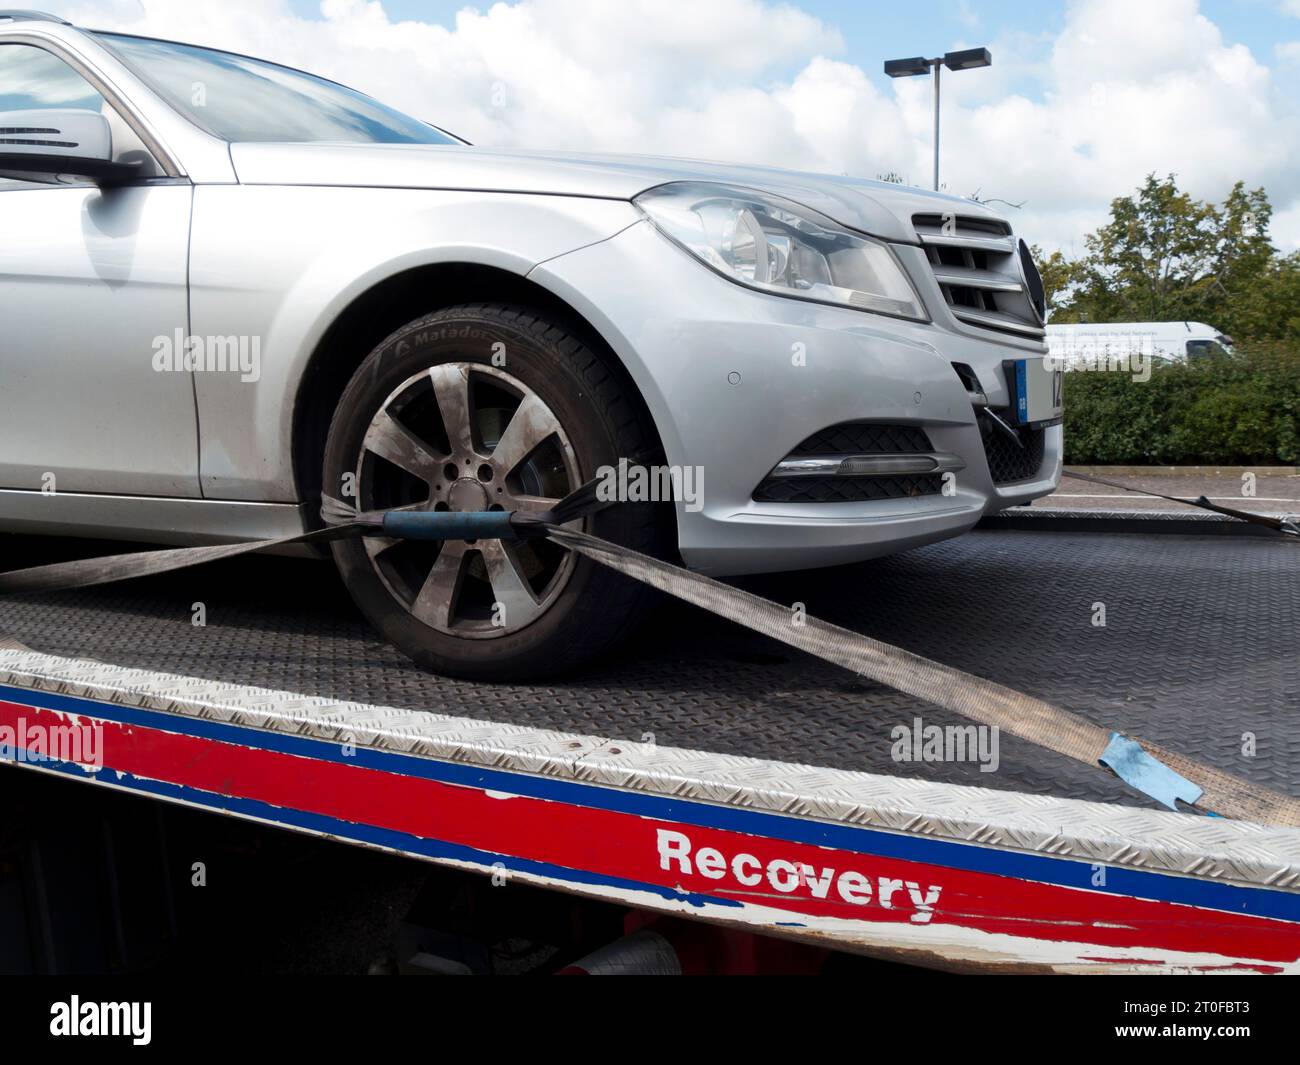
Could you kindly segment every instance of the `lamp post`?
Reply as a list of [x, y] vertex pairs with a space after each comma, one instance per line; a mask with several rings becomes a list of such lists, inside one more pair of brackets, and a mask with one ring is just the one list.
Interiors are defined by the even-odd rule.
[[991, 66], [991, 54], [987, 48], [975, 48], [946, 53], [942, 56], [930, 59], [919, 57], [891, 60], [884, 62], [884, 73], [893, 78], [915, 76], [933, 72], [934, 128], [933, 140], [934, 172], [933, 180], [935, 192], [939, 189], [940, 100], [940, 67], [945, 66], [954, 71]]

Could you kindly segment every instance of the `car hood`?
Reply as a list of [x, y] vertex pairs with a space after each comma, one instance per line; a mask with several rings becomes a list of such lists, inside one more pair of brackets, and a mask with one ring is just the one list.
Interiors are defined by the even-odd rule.
[[232, 143], [231, 157], [241, 183], [258, 184], [475, 190], [576, 196], [628, 200], [647, 189], [673, 181], [706, 181], [736, 184], [782, 196], [819, 212], [847, 227], [893, 241], [917, 242], [911, 219], [914, 214], [950, 211], [992, 218], [998, 216], [973, 201], [884, 182], [782, 169], [650, 156], [484, 148], [465, 145], [393, 145]]

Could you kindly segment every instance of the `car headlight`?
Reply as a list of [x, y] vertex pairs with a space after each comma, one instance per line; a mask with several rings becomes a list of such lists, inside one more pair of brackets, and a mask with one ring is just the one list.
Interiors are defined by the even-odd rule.
[[814, 211], [787, 200], [741, 187], [685, 182], [659, 186], [636, 197], [634, 201], [660, 231], [728, 279], [765, 292], [845, 306], [913, 320], [927, 320], [921, 301], [895, 256], [884, 243], [851, 231]]

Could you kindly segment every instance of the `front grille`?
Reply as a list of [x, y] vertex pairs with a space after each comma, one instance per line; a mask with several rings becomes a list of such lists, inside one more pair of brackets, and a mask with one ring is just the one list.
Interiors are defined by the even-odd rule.
[[842, 477], [765, 479], [755, 491], [752, 497], [758, 502], [813, 503], [856, 502], [886, 500], [940, 494], [942, 487], [942, 476], [937, 474], [917, 476], [867, 477]]
[[[860, 502], [905, 498], [941, 493], [942, 474], [854, 477], [839, 476], [827, 477], [767, 478], [754, 490], [753, 499], [759, 502], [810, 503]], [[811, 456], [929, 453], [933, 449], [925, 431], [915, 425], [862, 422], [846, 422], [830, 426], [811, 435], [794, 448], [788, 457]]]
[[969, 325], [1025, 339], [1042, 339], [1046, 334], [1035, 306], [1035, 295], [1027, 291], [1021, 264], [1021, 243], [1012, 234], [1010, 225], [1000, 220], [958, 215], [920, 214], [913, 216], [913, 224], [945, 300], [954, 316]]
[[881, 424], [865, 422], [845, 422], [823, 429], [804, 440], [792, 451], [791, 455], [808, 455], [904, 453], [929, 452], [932, 445], [923, 429], [903, 424]]
[[1024, 446], [1018, 446], [982, 412], [978, 419], [991, 476], [995, 485], [1002, 485], [1034, 479], [1042, 467], [1045, 450], [1045, 430], [1021, 428], [1014, 430]]

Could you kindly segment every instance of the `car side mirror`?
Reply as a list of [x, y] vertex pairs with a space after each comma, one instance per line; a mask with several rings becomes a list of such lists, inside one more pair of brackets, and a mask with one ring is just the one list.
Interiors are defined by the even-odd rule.
[[88, 110], [54, 109], [0, 112], [0, 177], [58, 185], [72, 179], [90, 179], [101, 185], [122, 184], [142, 172], [139, 164], [113, 162], [110, 124], [101, 113]]

